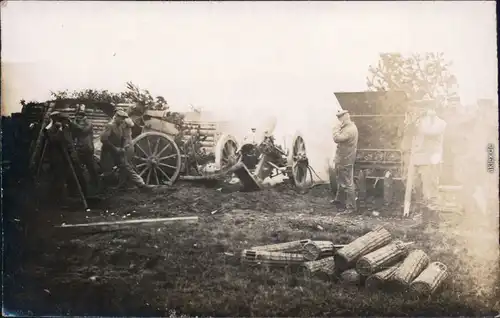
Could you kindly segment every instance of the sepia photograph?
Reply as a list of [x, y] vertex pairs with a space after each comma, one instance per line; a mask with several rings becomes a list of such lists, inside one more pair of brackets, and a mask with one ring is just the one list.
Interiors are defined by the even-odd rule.
[[500, 279], [497, 20], [496, 1], [2, 1], [1, 6], [1, 101], [2, 317], [52, 316], [131, 317], [500, 317]]

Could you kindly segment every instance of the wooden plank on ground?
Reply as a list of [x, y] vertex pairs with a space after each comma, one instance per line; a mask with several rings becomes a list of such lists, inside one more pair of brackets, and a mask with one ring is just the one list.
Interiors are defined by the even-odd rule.
[[80, 227], [86, 227], [109, 226], [123, 225], [140, 224], [162, 224], [182, 222], [189, 223], [197, 223], [199, 219], [196, 215], [193, 217], [180, 217], [166, 218], [146, 219], [126, 220], [122, 221], [104, 222], [89, 223], [77, 224], [64, 224], [60, 226], [56, 226], [59, 228]]

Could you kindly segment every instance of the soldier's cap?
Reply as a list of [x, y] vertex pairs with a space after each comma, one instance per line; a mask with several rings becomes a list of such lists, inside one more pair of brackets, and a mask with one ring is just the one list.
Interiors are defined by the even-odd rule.
[[127, 113], [123, 110], [117, 110], [115, 114], [118, 117], [127, 118], [129, 117]]
[[339, 118], [345, 114], [346, 114], [350, 113], [346, 110], [339, 110], [336, 115], [338, 118]]
[[53, 111], [55, 112], [50, 113], [50, 118], [68, 119], [69, 119], [69, 115], [66, 113], [62, 113], [58, 111]]
[[60, 117], [61, 113], [58, 111], [54, 111], [49, 114], [49, 115], [51, 118], [54, 117]]

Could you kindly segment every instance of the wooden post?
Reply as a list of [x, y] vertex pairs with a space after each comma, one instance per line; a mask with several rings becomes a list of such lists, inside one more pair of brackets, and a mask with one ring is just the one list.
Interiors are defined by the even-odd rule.
[[404, 201], [404, 209], [403, 214], [404, 218], [409, 216], [411, 201], [411, 194], [413, 186], [414, 172], [414, 159], [413, 161], [415, 146], [416, 148], [416, 138], [413, 138], [412, 141], [411, 151], [410, 153], [406, 183]]
[[359, 201], [365, 203], [367, 195], [367, 191], [366, 178], [364, 171], [361, 169], [358, 174], [358, 195]]

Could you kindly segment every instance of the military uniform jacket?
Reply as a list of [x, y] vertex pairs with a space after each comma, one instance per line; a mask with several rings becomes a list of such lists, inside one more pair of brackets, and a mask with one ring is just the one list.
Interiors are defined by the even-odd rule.
[[91, 122], [85, 117], [82, 118], [78, 118], [73, 121], [71, 126], [72, 130], [73, 137], [75, 138], [75, 144], [77, 148], [82, 149], [89, 149], [94, 150], [93, 137], [93, 127]]
[[429, 118], [425, 117], [421, 121], [417, 127], [417, 137], [415, 141], [413, 157], [413, 163], [418, 166], [423, 165], [439, 164], [442, 160], [443, 150], [443, 139], [445, 130], [447, 125], [445, 121], [437, 117], [432, 122]]
[[346, 123], [342, 125], [339, 132], [335, 133], [333, 137], [334, 141], [337, 145], [335, 160], [335, 165], [353, 165], [355, 161], [356, 157], [358, 138], [358, 130], [355, 124], [351, 121]]
[[132, 140], [132, 132], [130, 127], [125, 123], [123, 123], [118, 125], [115, 121], [111, 121], [111, 122], [107, 124], [105, 129], [101, 136], [101, 141], [104, 146], [110, 146], [115, 149], [116, 148], [122, 148], [126, 147], [130, 145]]

